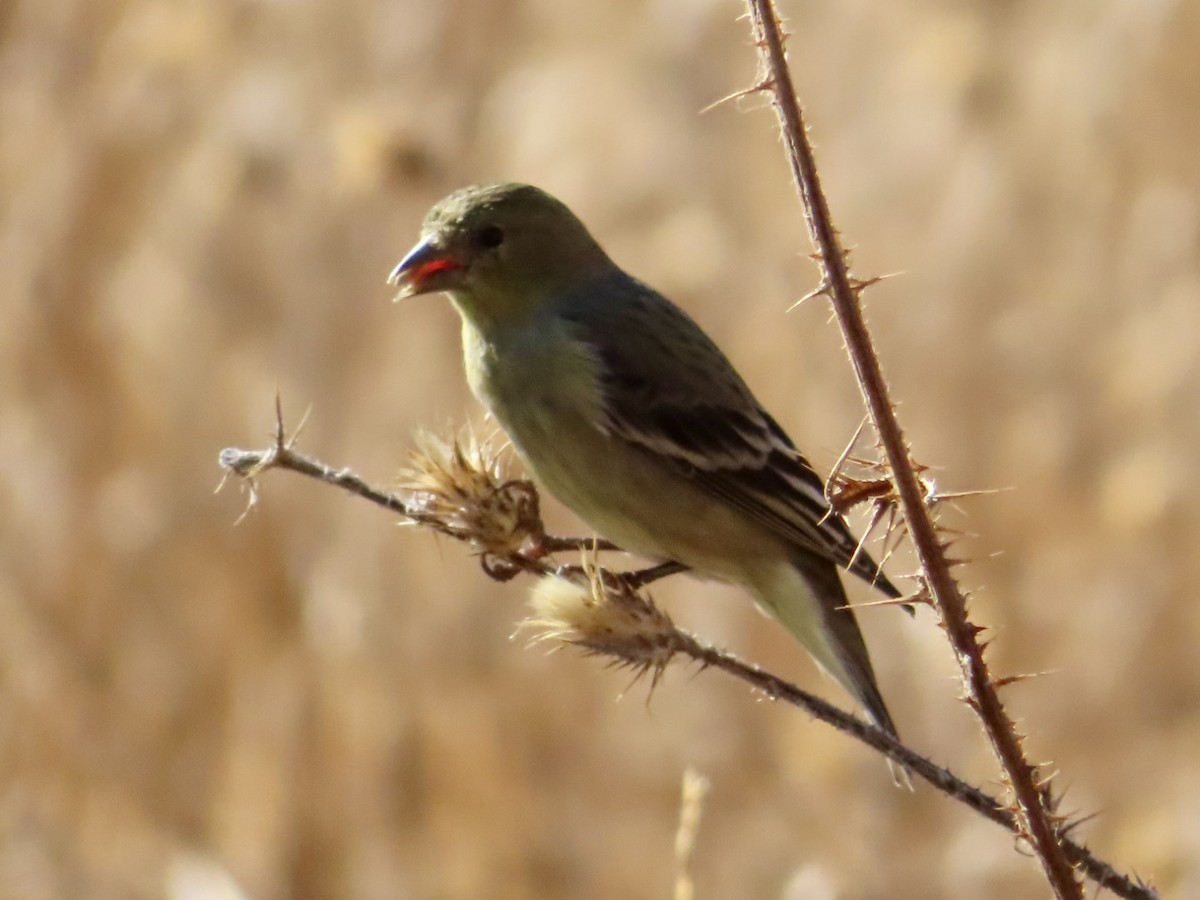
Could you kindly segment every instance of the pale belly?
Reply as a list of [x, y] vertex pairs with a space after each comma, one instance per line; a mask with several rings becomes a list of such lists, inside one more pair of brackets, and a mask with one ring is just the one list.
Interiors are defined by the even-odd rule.
[[748, 581], [747, 570], [763, 557], [779, 558], [778, 541], [733, 509], [699, 489], [682, 475], [641, 449], [609, 435], [586, 418], [571, 401], [551, 389], [521, 405], [520, 412], [494, 410], [495, 416], [540, 484], [583, 519], [590, 528], [627, 551], [652, 559], [677, 561], [713, 578], [738, 582]]
[[[503, 365], [498, 364], [495, 346], [484, 342], [468, 326], [463, 330], [471, 387], [506, 432], [538, 482], [600, 535], [630, 552], [652, 559], [678, 561], [709, 577], [742, 583], [764, 558], [778, 559], [781, 551], [777, 539], [737, 511], [705, 493], [668, 465], [603, 430], [603, 403], [597, 379], [597, 364], [583, 344], [542, 340], [505, 343]], [[547, 354], [546, 346], [556, 347], [554, 355]]]

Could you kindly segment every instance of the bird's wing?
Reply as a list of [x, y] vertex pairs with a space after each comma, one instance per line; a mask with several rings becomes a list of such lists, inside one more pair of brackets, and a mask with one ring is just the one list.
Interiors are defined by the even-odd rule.
[[777, 423], [764, 411], [726, 357], [688, 315], [651, 289], [630, 279], [624, 296], [614, 302], [596, 301], [568, 315], [579, 328], [579, 336], [593, 347], [602, 369], [603, 419], [597, 426], [646, 452], [782, 538], [850, 570], [892, 597], [900, 594], [850, 532], [844, 519], [829, 508], [820, 478]]

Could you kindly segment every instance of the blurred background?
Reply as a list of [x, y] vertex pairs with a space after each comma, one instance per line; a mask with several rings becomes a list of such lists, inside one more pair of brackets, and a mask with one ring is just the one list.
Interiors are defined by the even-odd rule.
[[[301, 449], [389, 485], [419, 430], [483, 421], [460, 372], [456, 315], [436, 296], [393, 306], [384, 280], [434, 200], [466, 182], [532, 180], [570, 203], [620, 263], [694, 312], [824, 472], [863, 415], [838, 333], [822, 300], [784, 312], [818, 280], [771, 114], [759, 99], [701, 109], [753, 81], [755, 56], [736, 0], [655, 0], [576, 4], [545, 0], [9, 0], [0, 4], [0, 893], [2, 898], [663, 898], [671, 895], [681, 773], [693, 765], [712, 781], [692, 865], [699, 898], [1044, 897], [1039, 869], [1003, 832], [928, 789], [895, 791], [883, 761], [847, 739], [714, 673], [671, 669], [656, 692], [573, 652], [547, 653], [513, 638], [531, 585], [489, 582], [463, 547], [405, 528], [366, 503], [286, 472], [264, 477], [260, 507], [237, 525], [247, 497], [233, 484], [216, 494], [220, 448], [269, 444], [277, 388], [291, 424], [312, 408]], [[1035, 760], [1053, 760], [1070, 812], [1097, 815], [1078, 832], [1100, 855], [1181, 897], [1200, 895], [1200, 607], [1194, 598], [1200, 504], [1200, 5], [1172, 0], [788, 3], [791, 52], [832, 206], [861, 276], [901, 272], [868, 292], [869, 317], [914, 449], [944, 489], [1003, 488], [946, 520], [979, 533], [962, 576], [992, 634], [998, 672], [1048, 672], [1005, 693]], [[887, 701], [909, 743], [993, 790], [997, 769], [958, 692], [954, 665], [931, 613], [861, 612]], [[654, 592], [686, 626], [845, 705], [848, 698], [738, 592], [677, 578]], [[572, 516], [549, 504], [555, 530], [579, 533]]]

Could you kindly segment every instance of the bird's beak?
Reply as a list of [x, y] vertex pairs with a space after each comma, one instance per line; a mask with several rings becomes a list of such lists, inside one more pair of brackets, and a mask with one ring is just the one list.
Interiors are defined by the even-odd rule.
[[391, 270], [387, 283], [399, 289], [394, 299], [399, 300], [423, 294], [450, 289], [456, 282], [455, 276], [466, 268], [430, 237], [425, 237]]

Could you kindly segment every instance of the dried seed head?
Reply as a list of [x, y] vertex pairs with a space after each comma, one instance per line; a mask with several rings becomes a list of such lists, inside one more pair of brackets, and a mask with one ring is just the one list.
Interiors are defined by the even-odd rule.
[[418, 432], [407, 466], [401, 473], [399, 488], [409, 494], [409, 505], [413, 518], [422, 524], [431, 525], [454, 537], [468, 541], [482, 551], [502, 557], [516, 555], [528, 538], [539, 540], [544, 533], [540, 517], [538, 493], [530, 481], [506, 479], [500, 452], [488, 441], [480, 442], [472, 431], [464, 431], [449, 441], [427, 432]]
[[556, 641], [580, 646], [594, 653], [613, 657], [619, 662], [644, 671], [653, 670], [656, 679], [676, 651], [679, 634], [669, 617], [649, 600], [628, 589], [615, 579], [607, 577], [591, 562], [585, 561], [583, 569], [586, 581], [552, 577], [540, 578], [535, 586], [531, 599], [532, 615], [522, 624], [535, 632], [533, 642]]

